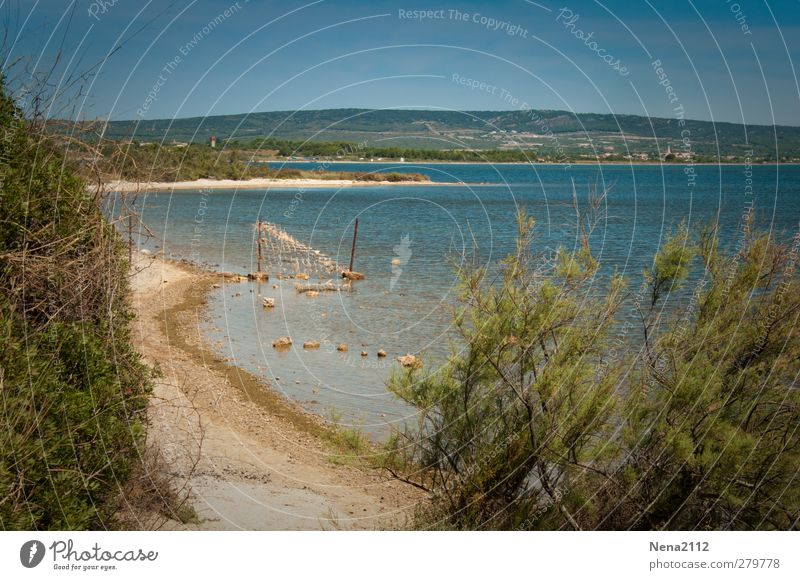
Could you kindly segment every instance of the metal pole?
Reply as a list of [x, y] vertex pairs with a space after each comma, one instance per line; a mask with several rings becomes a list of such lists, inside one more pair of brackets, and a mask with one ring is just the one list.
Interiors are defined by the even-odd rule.
[[257, 221], [257, 270], [260, 274], [261, 270], [262, 253], [261, 244], [261, 224], [260, 217]]
[[355, 251], [356, 247], [356, 242], [358, 229], [358, 225], [359, 221], [356, 217], [354, 227], [354, 232], [352, 244], [350, 261], [349, 268], [350, 273], [353, 271]]

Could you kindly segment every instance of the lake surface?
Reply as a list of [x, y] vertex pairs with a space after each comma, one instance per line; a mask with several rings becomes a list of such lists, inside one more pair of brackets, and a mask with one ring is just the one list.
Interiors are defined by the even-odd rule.
[[[264, 263], [273, 276], [269, 283], [226, 284], [211, 297], [205, 330], [218, 353], [267, 378], [307, 408], [326, 416], [335, 408], [345, 422], [356, 422], [373, 434], [385, 432], [388, 423], [403, 422], [411, 412], [386, 392], [384, 385], [400, 354], [423, 354], [427, 365], [435, 368], [453, 346], [449, 309], [454, 299], [454, 266], [477, 242], [479, 262], [494, 264], [514, 249], [516, 208], [523, 207], [537, 220], [535, 249], [547, 256], [560, 246], [577, 246], [572, 187], [582, 203], [591, 189], [608, 192], [601, 217], [591, 243], [605, 273], [616, 271], [629, 276], [634, 289], [664, 237], [682, 220], [691, 228], [718, 220], [724, 244], [732, 248], [741, 237], [741, 220], [752, 210], [759, 226], [786, 240], [797, 231], [800, 218], [800, 167], [790, 166], [595, 166], [443, 164], [338, 164], [286, 163], [287, 167], [352, 171], [401, 171], [425, 173], [435, 182], [458, 182], [461, 186], [408, 186], [194, 192], [152, 193], [140, 197], [142, 217], [156, 238], [140, 237], [139, 246], [220, 269], [244, 273], [256, 270], [255, 220], [277, 223], [295, 238], [345, 265], [349, 262], [354, 220], [359, 219], [355, 269], [367, 275], [351, 292], [323, 293], [313, 298], [296, 293], [294, 280], [275, 280], [275, 273], [311, 269], [269, 256]], [[271, 347], [272, 340], [288, 333], [294, 339], [294, 348], [280, 353]], [[322, 342], [320, 350], [304, 351], [301, 344], [308, 339]], [[263, 309], [260, 296], [276, 298], [275, 309]], [[341, 354], [334, 347], [347, 342], [350, 351]], [[389, 354], [382, 360], [375, 356], [380, 348]]]

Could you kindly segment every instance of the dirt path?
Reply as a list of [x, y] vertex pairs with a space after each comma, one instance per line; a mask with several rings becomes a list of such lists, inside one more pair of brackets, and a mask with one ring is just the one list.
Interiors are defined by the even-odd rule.
[[[323, 421], [305, 413], [262, 384], [257, 378], [209, 353], [197, 330], [208, 289], [215, 283], [226, 284], [216, 276], [163, 260], [142, 256], [137, 259], [132, 283], [135, 313], [134, 340], [147, 362], [161, 369], [152, 400], [150, 437], [164, 453], [173, 476], [188, 483], [192, 491], [191, 503], [199, 515], [199, 524], [169, 523], [173, 528], [217, 530], [224, 529], [287, 530], [314, 529], [376, 529], [404, 527], [419, 496], [408, 486], [353, 467], [334, 464]], [[226, 285], [245, 293], [248, 283]]]

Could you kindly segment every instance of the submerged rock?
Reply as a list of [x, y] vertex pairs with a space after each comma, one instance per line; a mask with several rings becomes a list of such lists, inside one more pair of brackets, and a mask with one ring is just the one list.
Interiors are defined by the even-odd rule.
[[316, 341], [305, 341], [303, 345], [304, 350], [305, 349], [316, 349], [320, 348], [320, 342]]
[[349, 349], [347, 344], [343, 343], [342, 343], [337, 346], [337, 351], [342, 352], [347, 352]]
[[288, 336], [283, 336], [273, 340], [272, 344], [273, 348], [280, 349], [289, 348], [293, 343], [292, 339]]
[[377, 352], [377, 356], [380, 358], [383, 358], [387, 356], [387, 354], [385, 350], [381, 349]]
[[274, 298], [264, 297], [262, 300], [262, 306], [265, 308], [272, 308], [275, 306], [275, 302]]

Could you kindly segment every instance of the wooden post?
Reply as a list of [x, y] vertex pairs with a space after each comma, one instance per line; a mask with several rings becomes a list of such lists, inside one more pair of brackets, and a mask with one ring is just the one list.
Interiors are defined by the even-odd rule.
[[354, 227], [354, 232], [352, 244], [350, 261], [349, 268], [350, 273], [353, 271], [355, 251], [356, 247], [356, 242], [358, 230], [358, 219], [356, 217]]
[[133, 210], [129, 208], [128, 211], [128, 235], [129, 257], [129, 264], [133, 263], [132, 255], [133, 253]]
[[261, 272], [262, 251], [261, 246], [261, 224], [260, 217], [257, 221], [257, 272]]

